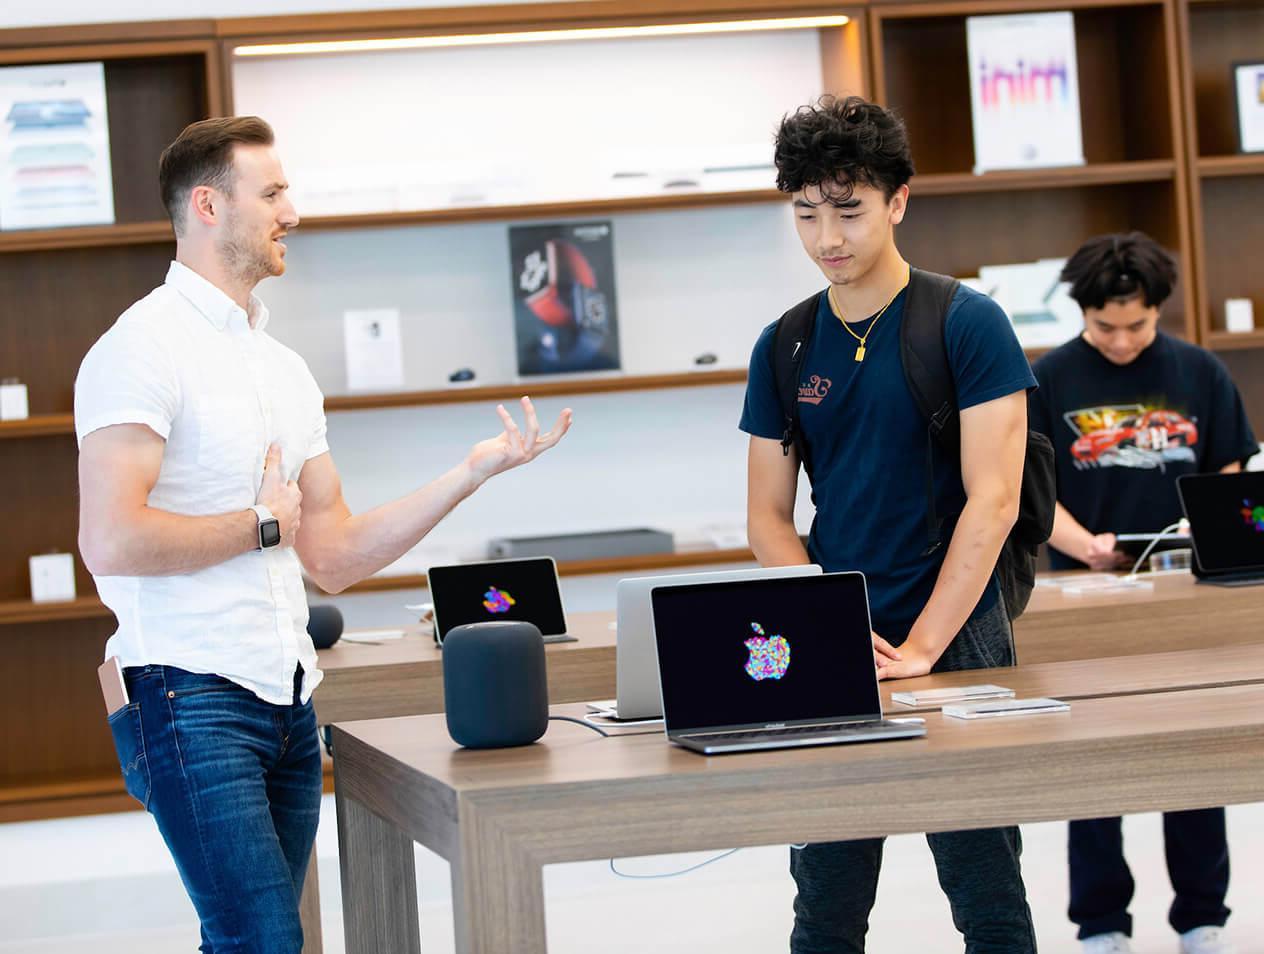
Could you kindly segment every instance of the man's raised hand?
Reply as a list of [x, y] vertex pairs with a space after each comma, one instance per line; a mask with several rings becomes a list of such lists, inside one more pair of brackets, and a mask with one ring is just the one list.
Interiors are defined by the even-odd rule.
[[525, 429], [521, 431], [511, 415], [502, 404], [496, 407], [505, 430], [497, 437], [480, 442], [471, 451], [467, 460], [468, 467], [479, 483], [495, 475], [529, 462], [559, 442], [569, 429], [572, 421], [572, 411], [568, 408], [563, 410], [551, 430], [541, 433], [538, 418], [529, 397], [522, 397], [521, 404], [525, 417]]

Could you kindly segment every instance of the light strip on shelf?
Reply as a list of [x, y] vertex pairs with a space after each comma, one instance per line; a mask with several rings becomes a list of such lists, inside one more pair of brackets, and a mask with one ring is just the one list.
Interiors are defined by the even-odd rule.
[[475, 34], [446, 35], [245, 45], [236, 47], [233, 52], [236, 57], [256, 57], [353, 52], [370, 52], [483, 45], [535, 43], [581, 40], [616, 39], [656, 36], [671, 36], [810, 29], [842, 26], [850, 22], [848, 15], [822, 16], [615, 27], [603, 27]]

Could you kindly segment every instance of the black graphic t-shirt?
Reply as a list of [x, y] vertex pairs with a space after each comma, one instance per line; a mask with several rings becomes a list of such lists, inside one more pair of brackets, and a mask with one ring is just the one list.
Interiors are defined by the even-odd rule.
[[[1182, 474], [1214, 472], [1236, 461], [1244, 461], [1259, 450], [1238, 391], [1225, 367], [1212, 353], [1159, 332], [1154, 343], [1127, 366], [1113, 365], [1080, 336], [1040, 358], [1033, 367], [1040, 387], [1029, 396], [1030, 426], [1048, 435], [1056, 449], [1057, 499], [1091, 533], [1154, 533], [1179, 520], [1182, 515], [1175, 479]], [[1051, 547], [1051, 558], [1054, 569], [1084, 566]]]

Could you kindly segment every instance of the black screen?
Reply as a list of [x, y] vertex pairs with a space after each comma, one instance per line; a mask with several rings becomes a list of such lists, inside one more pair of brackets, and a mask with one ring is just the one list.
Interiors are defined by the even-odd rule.
[[469, 623], [506, 620], [531, 622], [546, 636], [566, 633], [566, 627], [554, 564], [548, 557], [436, 567], [431, 568], [428, 573], [437, 629], [441, 641], [453, 627]]
[[1218, 572], [1264, 568], [1264, 471], [1231, 474], [1192, 475], [1179, 478], [1178, 487], [1190, 526], [1199, 566], [1205, 571]]
[[812, 577], [655, 587], [651, 597], [667, 727], [671, 730], [869, 716], [876, 717], [880, 711], [864, 577], [857, 572]]

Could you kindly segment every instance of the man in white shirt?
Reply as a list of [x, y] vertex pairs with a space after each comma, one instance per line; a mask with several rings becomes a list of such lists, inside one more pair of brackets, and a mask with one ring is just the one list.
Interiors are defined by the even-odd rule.
[[462, 462], [424, 488], [364, 514], [351, 515], [327, 445], [322, 394], [302, 359], [266, 334], [267, 310], [251, 292], [259, 280], [285, 272], [285, 236], [298, 222], [268, 124], [254, 116], [206, 120], [187, 127], [160, 157], [160, 185], [178, 244], [165, 284], [128, 309], [86, 355], [76, 382], [75, 413], [80, 449], [80, 549], [103, 600], [120, 622], [105, 651], [122, 664], [130, 703], [110, 716], [110, 723], [128, 791], [154, 815], [201, 920], [203, 952], [299, 953], [303, 944], [297, 906], [317, 826], [321, 788], [319, 744], [310, 696], [321, 677], [310, 637], [300, 564], [323, 589], [335, 593], [398, 559], [489, 477], [530, 461], [559, 441], [571, 424], [569, 409], [543, 434], [529, 399], [523, 398], [524, 430], [499, 406], [502, 434], [476, 444]]

